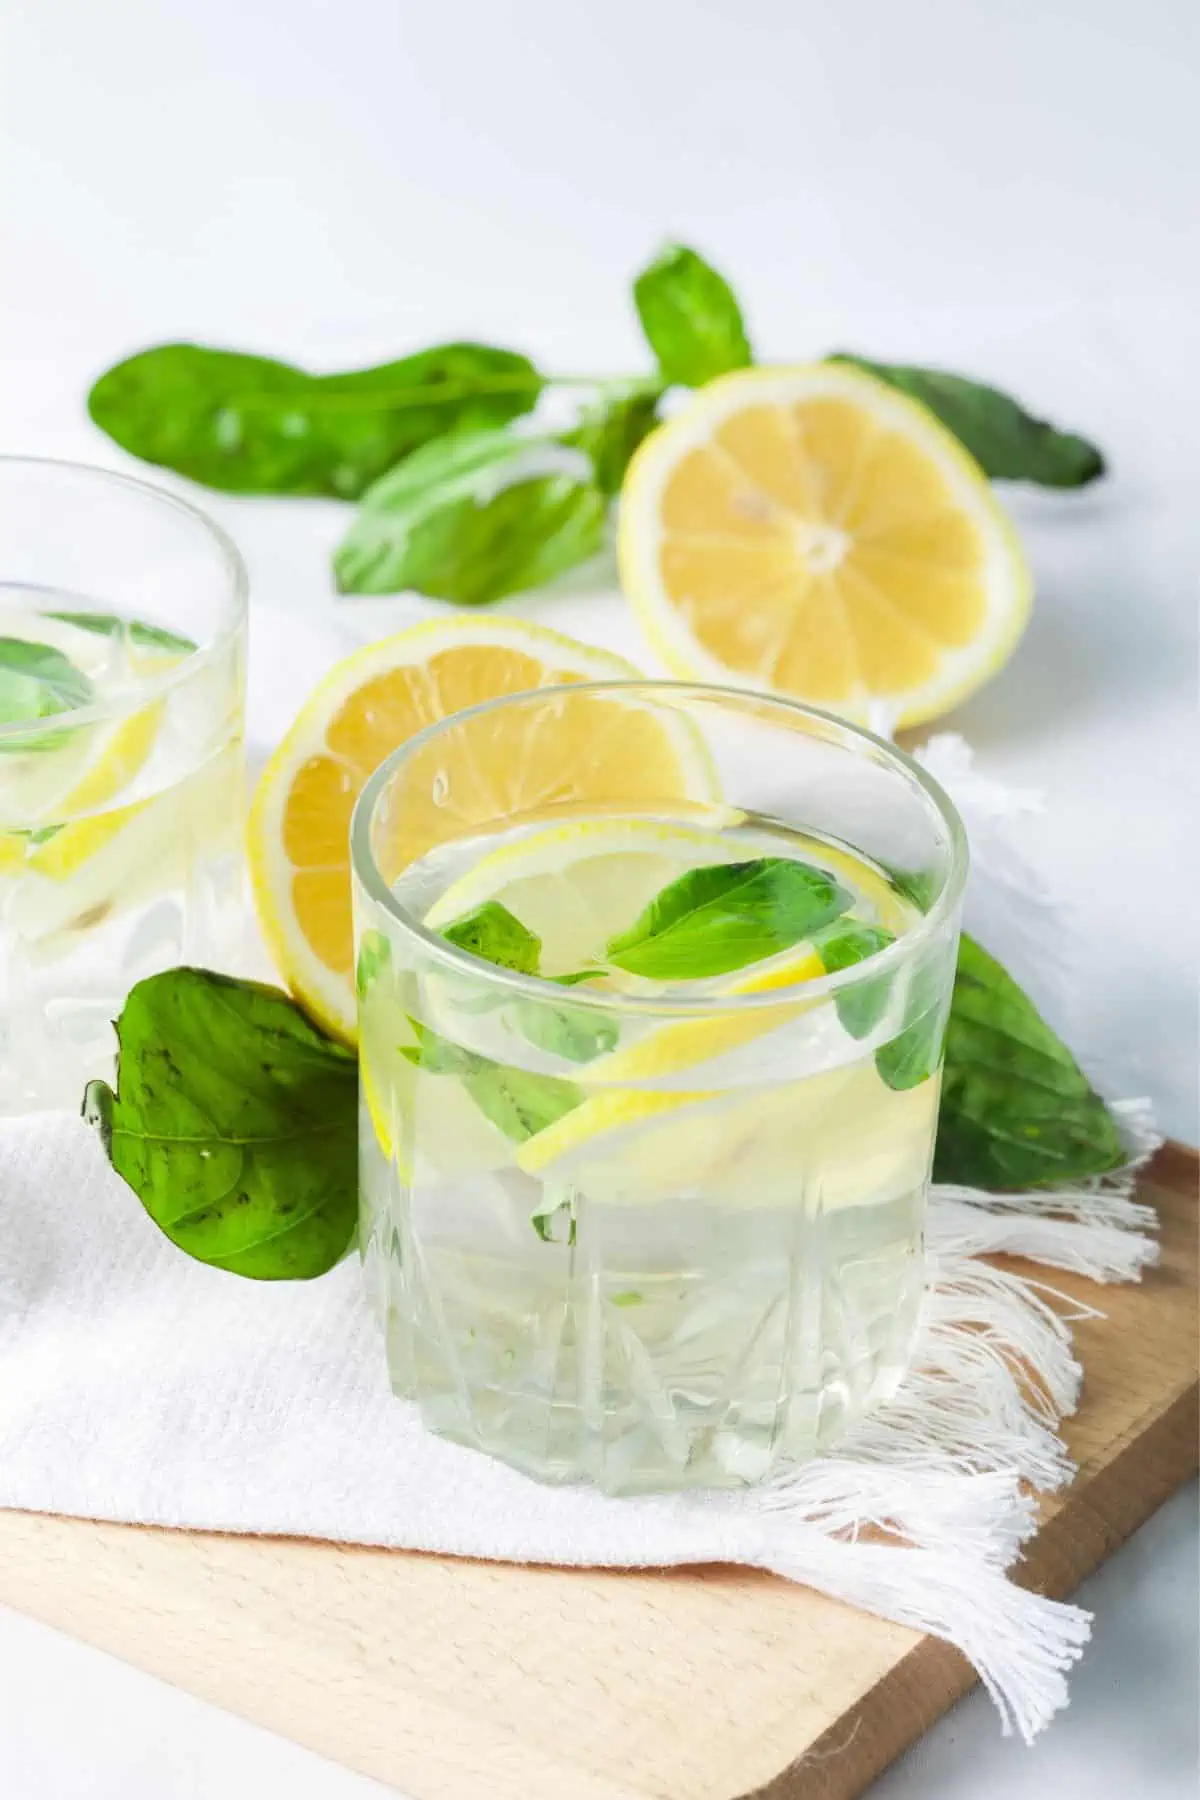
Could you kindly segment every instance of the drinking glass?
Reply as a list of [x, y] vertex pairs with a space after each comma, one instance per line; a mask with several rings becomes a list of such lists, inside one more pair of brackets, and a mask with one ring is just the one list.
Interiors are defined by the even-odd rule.
[[0, 457], [0, 1114], [80, 1102], [86, 1080], [112, 1073], [115, 1017], [134, 982], [181, 961], [225, 966], [240, 953], [243, 924], [241, 857], [243, 794], [242, 744], [246, 577], [240, 555], [225, 533], [191, 505], [135, 479], [78, 464]]
[[[368, 781], [352, 822], [361, 1072], [361, 1245], [395, 1392], [416, 1401], [429, 1427], [549, 1481], [585, 1481], [616, 1493], [753, 1483], [828, 1446], [897, 1384], [907, 1364], [923, 1284], [922, 1236], [966, 862], [964, 833], [946, 796], [919, 766], [893, 746], [812, 708], [737, 690], [661, 682], [576, 684], [506, 697], [444, 719], [399, 748]], [[825, 936], [720, 977], [608, 981], [567, 972], [682, 868], [751, 865], [798, 859], [855, 902], [840, 962]], [[597, 791], [596, 745], [653, 718], [704, 775], [657, 795]], [[495, 965], [442, 935], [448, 913], [470, 915], [492, 895], [534, 935], [546, 974]], [[527, 812], [499, 806], [486, 772], [517, 743], [555, 752]], [[586, 706], [589, 721], [564, 752], [563, 717]]]

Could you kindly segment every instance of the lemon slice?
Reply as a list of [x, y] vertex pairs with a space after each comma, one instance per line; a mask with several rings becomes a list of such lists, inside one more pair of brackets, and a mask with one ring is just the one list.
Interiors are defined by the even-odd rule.
[[[365, 780], [387, 755], [422, 728], [484, 700], [563, 683], [637, 678], [638, 671], [620, 658], [508, 616], [435, 619], [357, 651], [336, 667], [315, 690], [264, 771], [249, 820], [249, 861], [259, 918], [275, 961], [300, 1002], [329, 1030], [350, 1042], [355, 1036], [348, 824]], [[436, 846], [485, 825], [563, 805], [713, 799], [715, 778], [699, 735], [687, 717], [619, 696], [581, 695], [549, 707], [479, 715], [432, 739], [409, 760], [391, 795], [395, 830], [388, 849], [397, 872]]]
[[797, 1080], [757, 1088], [681, 1094], [614, 1089], [593, 1098], [517, 1148], [520, 1168], [542, 1181], [575, 1187], [591, 1199], [614, 1205], [644, 1205], [686, 1197], [748, 1209], [794, 1206], [802, 1195], [813, 1211], [885, 1203], [917, 1188], [927, 1175], [940, 1083], [934, 1078], [904, 1092], [887, 1088], [870, 1057]]
[[[746, 829], [737, 808], [713, 803], [693, 808], [712, 822], [705, 826], [645, 817], [575, 819], [559, 826], [536, 826], [485, 856], [441, 894], [424, 918], [431, 932], [495, 899], [542, 940], [542, 973], [553, 977], [596, 960], [605, 942], [627, 927], [658, 892], [690, 869], [755, 857], [792, 857], [817, 864], [845, 881], [872, 920], [892, 932], [906, 931], [913, 911], [880, 872], [848, 851], [815, 837]], [[803, 945], [713, 991], [722, 994], [753, 994], [825, 973], [816, 955]], [[613, 979], [621, 984], [621, 970], [613, 970]]]
[[926, 408], [856, 368], [827, 364], [741, 371], [711, 382], [678, 416], [649, 436], [633, 459], [622, 490], [619, 550], [622, 584], [652, 645], [673, 672], [688, 678], [738, 683], [806, 700], [858, 721], [910, 726], [942, 714], [985, 682], [1009, 657], [1028, 619], [1031, 580], [1017, 536], [977, 463]]
[[745, 815], [715, 803], [695, 809], [711, 818], [711, 828], [648, 817], [575, 819], [558, 826], [533, 828], [485, 856], [446, 889], [425, 915], [426, 926], [440, 932], [455, 919], [490, 900], [500, 902], [543, 941], [541, 973], [553, 976], [595, 961], [607, 940], [629, 925], [660, 889], [689, 870], [754, 854], [779, 854], [779, 841], [766, 833], [742, 833], [735, 841], [718, 829], [737, 826]]

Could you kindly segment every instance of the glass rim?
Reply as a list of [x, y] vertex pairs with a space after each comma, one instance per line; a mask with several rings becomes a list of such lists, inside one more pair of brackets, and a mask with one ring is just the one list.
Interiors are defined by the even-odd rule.
[[[464, 708], [424, 727], [389, 754], [367, 780], [354, 807], [350, 828], [351, 872], [394, 924], [449, 970], [500, 986], [515, 998], [562, 1002], [564, 989], [550, 979], [504, 969], [457, 947], [427, 927], [395, 898], [375, 858], [370, 839], [372, 819], [382, 794], [403, 762], [454, 725], [507, 706], [580, 693], [674, 693], [705, 701], [753, 701], [781, 712], [831, 726], [862, 745], [882, 752], [922, 793], [947, 828], [951, 861], [946, 880], [931, 909], [889, 946], [858, 963], [801, 984], [805, 999], [818, 999], [905, 965], [940, 930], [961, 901], [969, 867], [969, 850], [963, 822], [945, 790], [912, 756], [870, 730], [810, 704], [746, 687], [645, 677], [554, 684], [496, 697]], [[796, 1003], [787, 986], [748, 994], [658, 995], [589, 992], [584, 984], [570, 989], [570, 1006], [602, 1012], [660, 1017], [747, 1012]]]
[[[0, 453], [0, 480], [8, 470], [55, 471], [113, 485], [175, 512], [191, 526], [196, 526], [216, 549], [223, 574], [224, 616], [209, 637], [166, 669], [138, 683], [134, 691], [116, 700], [98, 701], [32, 721], [0, 722], [0, 741], [11, 743], [69, 725], [72, 730], [119, 719], [146, 706], [188, 680], [198, 667], [218, 656], [244, 629], [248, 614], [249, 575], [242, 554], [228, 532], [200, 507], [160, 486], [120, 471], [67, 458]], [[32, 593], [54, 593], [56, 589], [37, 581], [13, 581], [0, 568], [0, 589], [17, 585]]]

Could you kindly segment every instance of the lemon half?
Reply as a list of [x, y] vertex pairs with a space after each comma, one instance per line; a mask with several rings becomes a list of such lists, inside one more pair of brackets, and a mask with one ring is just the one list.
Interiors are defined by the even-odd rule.
[[[366, 780], [387, 755], [424, 727], [483, 701], [564, 683], [636, 679], [639, 672], [623, 659], [511, 616], [435, 619], [354, 652], [319, 684], [264, 770], [249, 819], [249, 861], [259, 917], [274, 960], [298, 999], [326, 1028], [349, 1042], [356, 1038], [348, 835], [352, 810]], [[392, 852], [398, 869], [477, 827], [563, 805], [628, 803], [667, 798], [706, 800], [714, 795], [714, 776], [700, 738], [684, 714], [609, 697], [583, 695], [542, 708], [515, 708], [475, 717], [433, 739], [406, 764], [391, 795]]]
[[854, 721], [910, 726], [940, 715], [978, 688], [1010, 656], [1029, 616], [1032, 583], [1019, 540], [981, 468], [929, 410], [863, 371], [834, 362], [794, 368], [759, 368], [726, 375], [702, 389], [681, 414], [654, 432], [635, 454], [622, 489], [619, 553], [622, 584], [652, 645], [673, 672], [688, 679], [732, 682], [816, 703]]

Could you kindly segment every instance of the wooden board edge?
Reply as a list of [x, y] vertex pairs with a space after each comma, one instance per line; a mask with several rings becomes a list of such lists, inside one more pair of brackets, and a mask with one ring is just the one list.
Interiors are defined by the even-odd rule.
[[[1063, 1599], [1127, 1539], [1200, 1467], [1200, 1380], [1192, 1380], [1174, 1394], [1153, 1421], [1128, 1442], [1115, 1459], [1042, 1524], [1016, 1577], [1025, 1585]], [[978, 1681], [966, 1658], [943, 1640], [926, 1636], [862, 1697], [855, 1709], [810, 1746], [801, 1759], [769, 1782], [730, 1800], [856, 1800], [896, 1758], [908, 1749]], [[1128, 1476], [1135, 1465], [1140, 1479], [1134, 1484]]]

